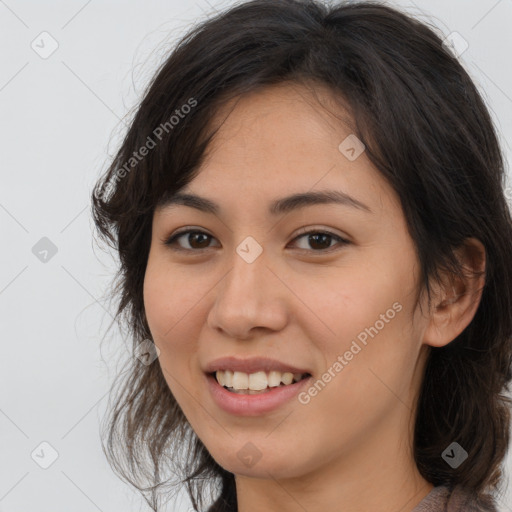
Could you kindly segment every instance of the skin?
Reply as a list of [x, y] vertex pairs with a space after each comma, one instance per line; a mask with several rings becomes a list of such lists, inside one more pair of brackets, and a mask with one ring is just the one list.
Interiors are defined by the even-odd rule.
[[[305, 510], [312, 512], [331, 510], [378, 512], [411, 511], [434, 487], [419, 475], [412, 454], [413, 413], [429, 347], [448, 344], [471, 322], [480, 299], [483, 279], [450, 280], [434, 286], [436, 300], [430, 312], [422, 293], [423, 314], [416, 296], [420, 285], [418, 258], [396, 193], [372, 165], [364, 152], [352, 162], [337, 147], [352, 132], [349, 113], [338, 106], [339, 121], [300, 85], [280, 84], [243, 97], [221, 117], [226, 119], [211, 146], [199, 173], [183, 190], [209, 198], [220, 205], [221, 213], [216, 215], [179, 204], [155, 211], [144, 289], [146, 315], [166, 381], [195, 432], [220, 466], [235, 474], [239, 512]], [[200, 370], [208, 362], [221, 356], [266, 356], [311, 370], [314, 382], [323, 375], [364, 329], [374, 325], [397, 302], [403, 307], [306, 405], [294, 398], [270, 413], [254, 417], [228, 415], [213, 402]], [[368, 206], [372, 212], [337, 204], [313, 205], [275, 217], [267, 212], [270, 201], [293, 193], [326, 189], [342, 190]], [[457, 253], [472, 269], [484, 269], [485, 254], [479, 241], [472, 239]], [[235, 250], [248, 235], [262, 246], [264, 252], [250, 265]], [[184, 226], [205, 232], [212, 238], [182, 236], [173, 249], [162, 242]], [[298, 230], [303, 227], [321, 232], [330, 231], [350, 241], [340, 245], [335, 238], [316, 243]], [[249, 468], [236, 455], [250, 441], [262, 453], [258, 462]], [[333, 95], [319, 85], [316, 92], [333, 111]]]

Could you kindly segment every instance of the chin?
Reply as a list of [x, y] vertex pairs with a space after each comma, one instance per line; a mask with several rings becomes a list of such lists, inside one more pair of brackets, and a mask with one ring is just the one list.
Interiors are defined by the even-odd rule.
[[254, 478], [260, 478], [267, 479], [271, 478], [280, 479], [292, 478], [297, 477], [308, 470], [301, 471], [302, 465], [299, 461], [291, 459], [283, 454], [276, 454], [274, 450], [271, 456], [265, 457], [262, 449], [261, 457], [255, 456], [252, 460], [241, 450], [234, 452], [228, 456], [225, 449], [219, 448], [221, 453], [220, 457], [216, 457], [214, 453], [210, 452], [217, 463], [224, 469], [236, 475]]

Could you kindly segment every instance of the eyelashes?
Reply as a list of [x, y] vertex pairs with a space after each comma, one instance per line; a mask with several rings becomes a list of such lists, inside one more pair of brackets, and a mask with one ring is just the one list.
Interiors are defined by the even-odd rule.
[[[211, 235], [198, 229], [187, 229], [175, 233], [163, 241], [164, 245], [176, 251], [195, 253], [199, 253], [212, 248], [208, 243], [215, 238]], [[320, 253], [325, 254], [349, 244], [349, 241], [329, 231], [316, 229], [307, 230], [303, 229], [298, 236], [293, 239], [292, 242], [305, 238], [307, 244], [325, 243], [327, 239], [329, 247], [317, 249], [300, 249], [312, 253]], [[195, 248], [190, 246], [191, 240], [189, 235], [199, 235], [199, 243], [203, 247]], [[184, 248], [177, 243], [181, 238], [185, 238], [191, 248]], [[330, 241], [337, 241], [337, 245], [331, 246]], [[313, 239], [310, 239], [313, 235], [317, 236]], [[191, 243], [198, 243], [197, 237], [196, 241]], [[184, 236], [189, 234], [188, 239]]]

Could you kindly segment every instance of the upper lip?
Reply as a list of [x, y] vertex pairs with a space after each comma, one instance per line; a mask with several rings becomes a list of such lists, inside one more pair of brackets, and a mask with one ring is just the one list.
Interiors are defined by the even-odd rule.
[[242, 359], [235, 357], [223, 357], [210, 362], [206, 366], [204, 370], [207, 373], [212, 373], [218, 370], [228, 370], [244, 372], [249, 374], [261, 371], [270, 372], [268, 371], [290, 372], [296, 374], [310, 373], [307, 369], [299, 368], [292, 365], [275, 360], [263, 357], [257, 357]]

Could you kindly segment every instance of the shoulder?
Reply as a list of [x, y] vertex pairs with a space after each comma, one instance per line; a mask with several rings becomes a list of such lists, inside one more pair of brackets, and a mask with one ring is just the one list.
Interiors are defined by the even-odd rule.
[[488, 495], [480, 496], [480, 497], [462, 487], [458, 486], [453, 489], [448, 500], [448, 512], [451, 512], [451, 505], [454, 511], [463, 510], [469, 512], [497, 512], [497, 510], [492, 497]]
[[461, 486], [456, 486], [453, 489], [447, 486], [438, 486], [433, 488], [429, 494], [414, 508], [412, 512], [498, 512], [495, 506], [493, 498], [487, 495], [478, 497], [472, 492]]

